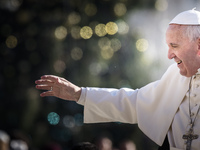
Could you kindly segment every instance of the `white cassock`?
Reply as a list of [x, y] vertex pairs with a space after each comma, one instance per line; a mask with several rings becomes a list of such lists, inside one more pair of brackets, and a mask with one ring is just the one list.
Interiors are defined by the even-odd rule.
[[[161, 78], [162, 79], [151, 83], [139, 89], [134, 90], [126, 88], [117, 89], [107, 88], [82, 88], [81, 96], [78, 103], [84, 105], [84, 123], [112, 122], [118, 122], [129, 123], [133, 124], [137, 123], [142, 132], [145, 134], [152, 140], [159, 145], [162, 145], [166, 135], [168, 132], [173, 121], [175, 115], [188, 90], [190, 79], [179, 74], [179, 69], [176, 64], [172, 64]], [[176, 148], [171, 147], [170, 150], [175, 150]]]

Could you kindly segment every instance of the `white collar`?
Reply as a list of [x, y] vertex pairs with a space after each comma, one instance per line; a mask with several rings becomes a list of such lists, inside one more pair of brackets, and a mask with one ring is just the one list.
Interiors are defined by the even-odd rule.
[[196, 74], [200, 74], [200, 68], [198, 69]]

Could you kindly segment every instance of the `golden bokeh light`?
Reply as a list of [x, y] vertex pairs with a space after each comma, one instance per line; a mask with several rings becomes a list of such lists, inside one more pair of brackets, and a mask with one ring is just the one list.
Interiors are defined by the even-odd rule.
[[100, 39], [99, 38], [98, 44], [101, 50], [101, 54], [102, 58], [106, 59], [107, 60], [112, 58], [114, 54], [114, 50], [115, 51], [112, 46], [112, 42], [111, 41], [113, 40], [108, 39], [110, 38], [104, 37]]
[[73, 26], [71, 29], [71, 34], [72, 38], [76, 39], [80, 39], [81, 38], [80, 33], [81, 27], [79, 26]]
[[108, 63], [102, 62], [94, 62], [90, 64], [89, 69], [89, 70], [92, 75], [98, 76], [99, 74], [107, 72], [109, 69], [108, 65], [106, 64]]
[[119, 39], [115, 38], [114, 38], [112, 39], [111, 40], [111, 47], [114, 51], [118, 51], [121, 47], [121, 43]]
[[155, 5], [156, 10], [161, 11], [166, 11], [168, 7], [168, 3], [167, 0], [156, 0]]
[[60, 26], [56, 28], [55, 31], [55, 37], [60, 40], [64, 39], [65, 37], [66, 39], [67, 34], [67, 30], [64, 26]]
[[89, 16], [93, 16], [97, 13], [97, 9], [96, 5], [92, 3], [88, 3], [85, 8], [85, 13]]
[[97, 36], [102, 37], [106, 35], [107, 33], [105, 29], [105, 24], [99, 24], [95, 27], [95, 31], [96, 35], [99, 35]]
[[61, 60], [57, 60], [56, 62], [55, 60], [54, 66], [54, 70], [58, 73], [63, 73], [66, 68], [66, 66], [65, 62]]
[[81, 21], [81, 17], [77, 12], [73, 12], [69, 14], [68, 19], [69, 24], [73, 25], [77, 24]]
[[73, 48], [71, 51], [71, 55], [72, 59], [78, 61], [76, 60], [80, 60], [83, 56], [83, 52], [81, 48], [77, 47]]
[[81, 28], [80, 32], [80, 36], [84, 39], [90, 39], [92, 37], [93, 33], [92, 29], [90, 28], [92, 27], [86, 26], [85, 26]]
[[8, 39], [7, 37], [5, 44], [6, 42], [6, 46], [9, 48], [15, 48], [17, 46], [18, 42], [17, 38], [15, 36], [11, 35], [9, 37], [8, 35]]
[[116, 23], [114, 22], [108, 22], [105, 27], [106, 32], [110, 35], [113, 35], [117, 33], [118, 31], [118, 27]]
[[138, 51], [143, 52], [147, 50], [149, 45], [147, 40], [145, 39], [140, 39], [136, 41], [136, 47]]
[[127, 11], [126, 5], [122, 3], [116, 3], [114, 7], [114, 11], [115, 15], [119, 17], [125, 15]]
[[101, 56], [105, 59], [107, 60], [112, 58], [114, 54], [114, 50], [110, 47], [108, 48], [101, 49]]
[[102, 49], [107, 49], [111, 47], [111, 42], [109, 38], [105, 37], [101, 38], [100, 38], [98, 42], [99, 47]]
[[129, 26], [126, 22], [122, 20], [118, 20], [117, 23], [118, 29], [118, 33], [124, 35], [122, 34], [127, 34], [129, 31]]

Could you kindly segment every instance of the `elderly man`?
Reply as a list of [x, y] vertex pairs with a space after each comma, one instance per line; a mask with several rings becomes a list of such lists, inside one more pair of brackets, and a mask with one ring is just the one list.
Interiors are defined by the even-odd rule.
[[36, 89], [49, 90], [41, 93], [41, 97], [48, 96], [55, 96], [67, 100], [77, 101], [77, 103], [84, 105], [84, 123], [109, 122], [119, 121], [126, 123], [137, 123], [140, 129], [152, 140], [159, 145], [162, 145], [167, 134], [170, 150], [198, 150], [200, 147], [200, 116], [199, 112], [200, 108], [200, 85], [200, 16], [200, 12], [193, 9], [179, 14], [169, 23], [169, 26], [166, 32], [166, 42], [169, 48], [168, 53], [168, 59], [174, 59], [176, 64], [171, 65], [161, 79], [136, 90], [123, 88], [122, 89], [100, 88], [81, 88], [60, 77], [49, 75], [45, 75], [36, 81]]

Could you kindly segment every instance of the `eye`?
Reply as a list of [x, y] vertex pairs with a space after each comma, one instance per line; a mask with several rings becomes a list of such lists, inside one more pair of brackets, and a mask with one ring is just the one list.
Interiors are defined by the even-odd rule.
[[179, 47], [176, 45], [171, 46], [174, 48], [175, 48]]
[[172, 48], [177, 48], [179, 46], [176, 44], [170, 43], [172, 44], [170, 44]]

